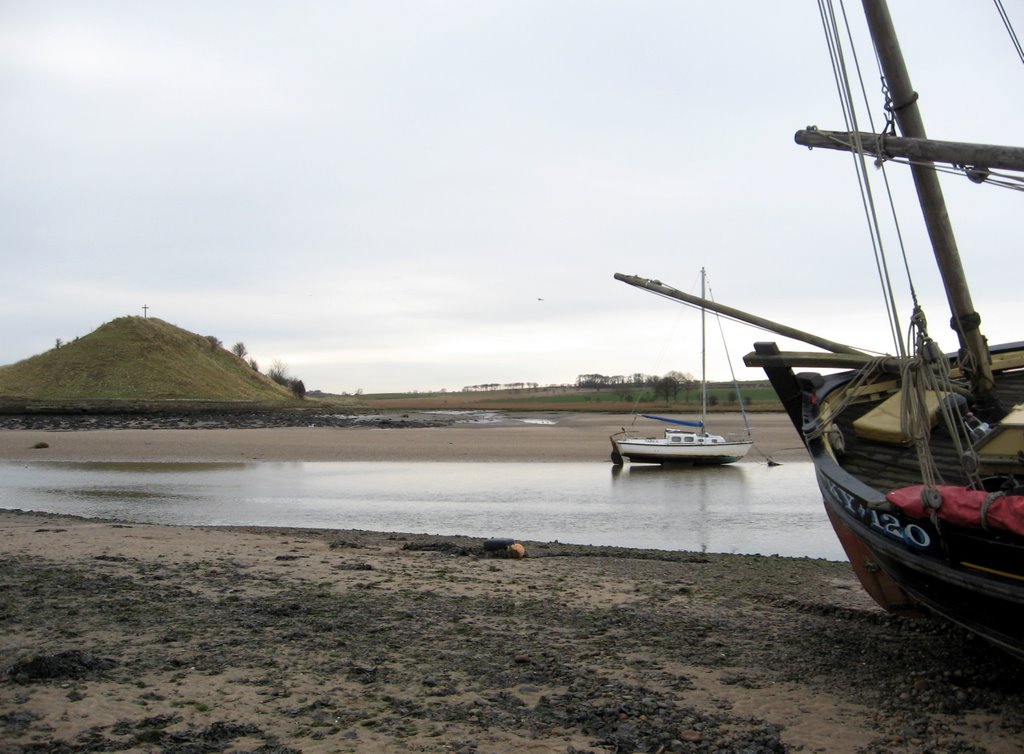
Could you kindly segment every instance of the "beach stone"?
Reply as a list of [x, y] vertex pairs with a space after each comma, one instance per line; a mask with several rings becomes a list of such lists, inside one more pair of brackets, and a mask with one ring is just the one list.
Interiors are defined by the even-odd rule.
[[8, 676], [17, 683], [64, 679], [80, 679], [99, 674], [116, 666], [117, 662], [111, 659], [97, 657], [88, 652], [77, 650], [70, 650], [55, 653], [37, 655], [27, 660], [16, 663], [8, 669]]

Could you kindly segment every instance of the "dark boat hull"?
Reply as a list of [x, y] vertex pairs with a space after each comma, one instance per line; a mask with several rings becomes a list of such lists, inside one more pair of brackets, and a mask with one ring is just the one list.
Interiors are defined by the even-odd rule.
[[764, 369], [808, 449], [828, 516], [865, 590], [886, 610], [907, 615], [922, 607], [970, 630], [1024, 660], [1024, 538], [1012, 534], [962, 528], [928, 519], [908, 517], [885, 500], [885, 492], [855, 477], [838, 462], [824, 439], [813, 431], [819, 424], [819, 399], [828, 392], [840, 390], [852, 375], [835, 375], [825, 380], [795, 375], [789, 368], [772, 367]]
[[[1019, 543], [984, 541], [984, 553], [974, 551], [972, 560], [966, 559], [970, 534], [943, 524], [941, 533], [930, 521], [908, 518], [893, 512], [881, 512], [870, 504], [875, 497], [859, 493], [861, 485], [827, 457], [813, 458], [825, 508], [841, 541], [846, 529], [861, 547], [846, 547], [847, 554], [866, 589], [885, 608], [892, 612], [909, 613], [916, 603], [984, 637], [1024, 660], [1024, 575], [1021, 568], [1024, 551]], [[899, 589], [878, 595], [875, 573], [883, 574]], [[1001, 569], [983, 565], [998, 560]], [[861, 571], [872, 575], [867, 585]]]

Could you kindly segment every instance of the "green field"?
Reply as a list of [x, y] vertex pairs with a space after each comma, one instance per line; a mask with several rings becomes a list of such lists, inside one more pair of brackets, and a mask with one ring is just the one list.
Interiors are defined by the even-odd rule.
[[[700, 396], [699, 389], [691, 389], [687, 395], [681, 391], [676, 399], [667, 401], [662, 397], [656, 397], [651, 389], [582, 389], [568, 386], [531, 389], [447, 392], [367, 394], [359, 396], [357, 400], [364, 405], [384, 410], [415, 409], [480, 410], [485, 409], [531, 411], [607, 411], [612, 412], [699, 411]], [[740, 383], [739, 388], [742, 395], [744, 409], [752, 411], [779, 411], [782, 407], [773, 391], [766, 381]], [[708, 395], [709, 411], [739, 411], [735, 386], [709, 385]]]
[[[558, 394], [540, 395], [535, 393], [516, 398], [511, 396], [505, 399], [510, 402], [520, 401], [538, 404], [546, 403], [557, 404], [588, 404], [592, 407], [596, 404], [617, 404], [636, 402], [640, 404], [654, 403], [665, 404], [665, 400], [656, 396], [651, 389], [618, 391], [608, 390], [596, 390], [571, 394]], [[768, 402], [778, 403], [776, 396], [770, 386], [739, 386], [744, 405]], [[708, 405], [718, 405], [735, 404], [737, 400], [736, 388], [708, 387]], [[669, 404], [690, 405], [698, 405], [699, 400], [699, 390], [691, 390], [687, 398], [680, 396], [676, 400], [668, 401]]]

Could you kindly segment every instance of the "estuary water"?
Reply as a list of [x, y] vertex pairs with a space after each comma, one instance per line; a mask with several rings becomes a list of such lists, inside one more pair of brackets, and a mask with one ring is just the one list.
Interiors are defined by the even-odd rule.
[[810, 462], [797, 462], [775, 467], [749, 463], [707, 468], [614, 467], [597, 463], [412, 463], [374, 462], [144, 463], [0, 462], [0, 508], [30, 510], [136, 522], [184, 525], [240, 525], [354, 529], [619, 546], [635, 548], [846, 559], [825, 516]]

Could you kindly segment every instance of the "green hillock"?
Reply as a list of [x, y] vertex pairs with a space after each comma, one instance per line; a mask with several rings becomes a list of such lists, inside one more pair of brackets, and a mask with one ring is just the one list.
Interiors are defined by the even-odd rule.
[[0, 367], [0, 398], [57, 401], [104, 400], [137, 400], [291, 401], [295, 399], [292, 391], [253, 369], [242, 359], [220, 346], [218, 341], [186, 331], [157, 318], [127, 316], [106, 323], [91, 333], [59, 347], [8, 366]]

